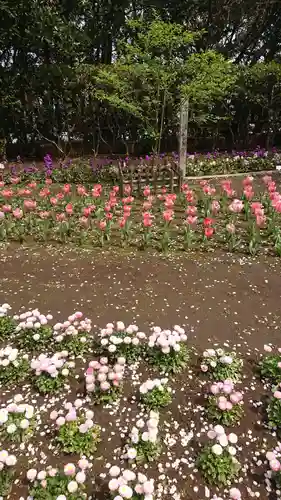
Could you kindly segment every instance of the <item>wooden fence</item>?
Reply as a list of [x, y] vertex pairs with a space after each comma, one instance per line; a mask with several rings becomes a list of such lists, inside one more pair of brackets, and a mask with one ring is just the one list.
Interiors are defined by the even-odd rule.
[[119, 162], [118, 167], [120, 192], [123, 197], [124, 191], [124, 185], [129, 184], [131, 187], [131, 191], [141, 197], [145, 186], [150, 186], [152, 193], [156, 195], [160, 191], [162, 187], [166, 187], [170, 193], [181, 191], [183, 177], [179, 166], [175, 163], [152, 165], [142, 165], [124, 166]]

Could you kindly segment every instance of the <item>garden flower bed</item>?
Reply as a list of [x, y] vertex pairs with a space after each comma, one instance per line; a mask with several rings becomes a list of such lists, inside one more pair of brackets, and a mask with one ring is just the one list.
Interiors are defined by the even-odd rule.
[[[45, 155], [43, 165], [26, 165], [19, 160], [16, 164], [7, 165], [4, 176], [5, 182], [10, 182], [12, 177], [20, 175], [26, 180], [32, 178], [40, 182], [46, 176], [50, 177], [54, 182], [63, 183], [117, 182], [119, 176], [118, 167], [119, 162], [125, 176], [131, 173], [131, 169], [139, 166], [146, 171], [152, 166], [162, 166], [168, 164], [179, 164], [179, 155], [175, 152], [171, 154], [149, 155], [137, 158], [124, 157], [120, 158], [87, 158], [70, 159], [58, 163], [54, 162], [50, 154]], [[281, 165], [281, 153], [274, 148], [270, 151], [261, 148], [251, 151], [235, 151], [231, 153], [214, 151], [206, 154], [198, 152], [187, 154], [186, 167], [186, 176], [192, 176], [230, 174], [241, 172], [255, 172], [275, 170]]]
[[[5, 320], [11, 319], [14, 329], [8, 340], [4, 336], [1, 346], [2, 357], [6, 356], [9, 361], [6, 367], [20, 359], [29, 360], [23, 383], [12, 375], [8, 388], [5, 379], [0, 381], [3, 398], [0, 408], [0, 496], [14, 498], [77, 500], [96, 498], [100, 500], [154, 500], [158, 499], [191, 500], [206, 498], [214, 500], [245, 500], [249, 498], [265, 498], [265, 491], [278, 491], [281, 471], [280, 447], [278, 436], [281, 429], [281, 394], [278, 373], [281, 367], [277, 348], [267, 345], [251, 365], [235, 345], [227, 348], [216, 345], [197, 353], [193, 348], [190, 331], [178, 325], [165, 329], [155, 326], [143, 330], [141, 337], [142, 349], [135, 352], [133, 360], [128, 349], [128, 359], [117, 350], [110, 350], [110, 359], [101, 355], [101, 350], [109, 347], [102, 342], [104, 338], [110, 338], [110, 345], [115, 345], [115, 338], [123, 341], [124, 335], [139, 339], [137, 326], [133, 323], [126, 328], [123, 322], [109, 323], [100, 332], [88, 318], [82, 319], [82, 312], [73, 312], [67, 321], [38, 313], [37, 309], [12, 316], [11, 308], [4, 304]], [[39, 342], [32, 347], [29, 342], [15, 348], [28, 321], [32, 333], [37, 318], [48, 323], [48, 328], [57, 335], [70, 329], [70, 343], [74, 332], [86, 332], [90, 345], [86, 351], [57, 351], [58, 342], [52, 341], [48, 347]], [[257, 410], [258, 432], [248, 430], [246, 450], [252, 452], [246, 456], [243, 441], [245, 437], [244, 419], [249, 418], [249, 409]], [[251, 490], [248, 480], [249, 473], [255, 469], [257, 478]], [[204, 496], [194, 484], [194, 478], [203, 486]], [[251, 394], [258, 390], [259, 405]], [[178, 414], [180, 408], [182, 419]]]
[[[53, 184], [51, 178], [47, 177], [43, 183], [29, 180], [24, 181], [19, 177], [11, 177], [11, 184], [0, 183], [0, 241], [7, 242], [72, 243], [79, 246], [112, 248], [125, 247], [136, 249], [152, 248], [164, 252], [175, 250], [182, 251], [212, 251], [218, 249], [254, 255], [260, 252], [281, 255], [281, 197], [277, 184], [270, 175], [265, 175], [261, 186], [250, 176], [245, 177], [235, 189], [231, 180], [223, 180], [215, 186], [211, 182], [203, 181], [195, 185], [183, 184], [180, 194], [169, 193], [165, 186], [161, 188], [160, 193], [155, 193], [152, 186], [145, 186], [142, 192], [142, 199], [136, 198], [132, 193], [132, 184], [124, 184], [124, 196], [120, 196], [119, 186], [115, 185], [108, 189], [99, 184], [89, 185]], [[58, 337], [65, 337], [69, 330], [67, 325]], [[43, 337], [47, 335], [47, 325]]]

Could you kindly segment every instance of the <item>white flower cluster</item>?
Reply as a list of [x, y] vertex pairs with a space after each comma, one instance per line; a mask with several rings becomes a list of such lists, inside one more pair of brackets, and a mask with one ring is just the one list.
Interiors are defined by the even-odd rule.
[[1, 307], [0, 305], [0, 318], [3, 317], [7, 316], [8, 315], [8, 311], [12, 308], [11, 307], [9, 304], [5, 303], [4, 304], [3, 303]]
[[87, 392], [92, 393], [98, 390], [105, 392], [110, 390], [112, 386], [119, 387], [123, 379], [124, 375], [125, 363], [126, 361], [124, 357], [120, 357], [117, 359], [117, 363], [112, 366], [108, 364], [108, 360], [106, 357], [102, 357], [99, 361], [92, 361], [90, 362], [85, 374], [86, 390]]
[[[155, 379], [153, 380], [149, 379], [141, 385], [139, 389], [141, 394], [144, 395], [156, 388], [160, 391], [163, 391], [164, 389], [164, 385], [165, 387], [168, 382], [168, 378], [164, 378], [160, 379]], [[171, 392], [171, 388], [167, 388], [168, 391]]]
[[[15, 402], [8, 405], [4, 408], [0, 409], [0, 427], [6, 424], [6, 430], [8, 434], [13, 434], [19, 429], [24, 430], [28, 429], [30, 425], [30, 421], [34, 416], [34, 407], [31, 405], [23, 403], [19, 404]], [[14, 416], [18, 417], [18, 422], [16, 423], [14, 418], [8, 418]]]
[[152, 335], [149, 336], [149, 341], [148, 346], [151, 348], [156, 347], [160, 348], [163, 354], [168, 354], [172, 351], [176, 352], [180, 351], [181, 347], [180, 343], [187, 341], [187, 334], [186, 336], [185, 331], [181, 326], [175, 325], [173, 330], [161, 330], [161, 328], [156, 326], [152, 328]]
[[[19, 350], [10, 346], [6, 346], [5, 348], [1, 349], [0, 350], [0, 368], [4, 368], [10, 365], [11, 364], [16, 367], [19, 365], [19, 359], [18, 354], [19, 356]], [[28, 359], [28, 355], [23, 355], [23, 359]]]
[[117, 500], [128, 499], [134, 498], [139, 495], [143, 495], [144, 500], [154, 500], [154, 480], [148, 480], [147, 476], [141, 473], [136, 473], [130, 470], [125, 470], [121, 472], [119, 467], [114, 466], [110, 468], [109, 473], [112, 479], [110, 480], [108, 485], [110, 490], [112, 494], [117, 494], [113, 498], [113, 500]]
[[49, 375], [54, 378], [60, 375], [65, 376], [69, 376], [69, 368], [74, 368], [75, 364], [71, 362], [67, 362], [65, 358], [66, 358], [68, 354], [67, 351], [64, 351], [55, 353], [52, 357], [48, 357], [48, 356], [44, 354], [40, 354], [37, 358], [32, 359], [30, 365], [31, 369], [35, 370], [35, 374], [38, 376], [44, 373]]
[[225, 449], [232, 456], [234, 461], [236, 461], [235, 457], [237, 450], [234, 444], [237, 444], [238, 440], [237, 435], [233, 433], [226, 435], [224, 428], [220, 424], [213, 427], [215, 428], [210, 429], [207, 434], [210, 439], [218, 441], [212, 447], [212, 452], [216, 455], [221, 455]]
[[15, 455], [9, 455], [9, 453], [5, 450], [0, 450], [0, 473], [4, 468], [6, 466], [11, 467], [17, 464], [17, 459]]
[[77, 337], [80, 333], [79, 339], [81, 343], [87, 343], [87, 337], [82, 333], [86, 334], [90, 332], [92, 327], [92, 323], [90, 319], [83, 319], [83, 312], [76, 312], [69, 316], [67, 321], [63, 323], [58, 323], [54, 325], [54, 330], [53, 334], [56, 342], [61, 342], [65, 338], [70, 337]]
[[[46, 491], [48, 491], [48, 477], [53, 478], [57, 476], [65, 476], [70, 478], [69, 482], [66, 485], [66, 496], [70, 493], [74, 493], [79, 491], [79, 487], [84, 484], [86, 480], [86, 476], [85, 471], [90, 466], [89, 462], [85, 459], [80, 459], [78, 462], [78, 472], [76, 467], [73, 463], [69, 463], [64, 466], [63, 473], [59, 472], [59, 470], [50, 466], [45, 469], [38, 471], [35, 469], [29, 469], [26, 476], [29, 481], [33, 483], [34, 482], [39, 481]], [[63, 494], [56, 497], [56, 500], [65, 500], [68, 498]]]
[[219, 348], [220, 349], [208, 349], [203, 352], [203, 356], [206, 362], [208, 362], [212, 368], [216, 367], [218, 362], [223, 364], [228, 365], [232, 364], [233, 360], [233, 356], [228, 354], [226, 354], [224, 350]]
[[[138, 444], [142, 441], [147, 442], [156, 443], [158, 436], [159, 413], [154, 411], [150, 411], [149, 418], [146, 423], [143, 419], [139, 419], [136, 423], [136, 426], [132, 428], [130, 435], [130, 439], [133, 444]], [[126, 452], [125, 458], [132, 459], [136, 458], [137, 454], [136, 450], [133, 448], [128, 448]], [[146, 424], [147, 430], [139, 432], [144, 429]]]
[[123, 344], [127, 345], [138, 346], [142, 340], [146, 339], [145, 333], [138, 331], [138, 326], [134, 325], [130, 325], [127, 327], [125, 327], [124, 323], [118, 320], [115, 327], [113, 323], [108, 323], [105, 328], [101, 330], [100, 334], [101, 338], [101, 345], [107, 349], [109, 353], [114, 353], [117, 349], [119, 345]]
[[[39, 310], [35, 308], [35, 310], [25, 312], [19, 315], [14, 315], [14, 320], [18, 321], [21, 320], [16, 328], [16, 332], [20, 332], [26, 330], [30, 330], [34, 331], [33, 338], [37, 342], [40, 338], [40, 334], [39, 329], [43, 326], [48, 325], [48, 321], [52, 320], [53, 316], [50, 314], [45, 315], [41, 314]], [[38, 332], [35, 331], [38, 330]]]

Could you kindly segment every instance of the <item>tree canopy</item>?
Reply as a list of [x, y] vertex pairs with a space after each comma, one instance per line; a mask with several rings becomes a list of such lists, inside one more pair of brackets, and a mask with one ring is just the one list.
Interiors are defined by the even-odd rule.
[[182, 97], [190, 100], [189, 148], [220, 148], [252, 147], [258, 144], [269, 147], [280, 141], [281, 113], [280, 100], [281, 12], [279, 0], [142, 0], [17, 0], [3, 0], [0, 4], [1, 23], [0, 30], [0, 138], [6, 141], [8, 153], [40, 155], [39, 143], [48, 141], [56, 145], [57, 151], [79, 150], [89, 153], [138, 153], [176, 149], [179, 107]]

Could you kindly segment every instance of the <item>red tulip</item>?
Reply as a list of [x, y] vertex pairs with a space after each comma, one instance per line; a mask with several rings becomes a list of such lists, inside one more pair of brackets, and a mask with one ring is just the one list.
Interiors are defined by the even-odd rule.
[[214, 233], [214, 229], [211, 227], [205, 227], [204, 233], [206, 238], [210, 238], [213, 234]]

